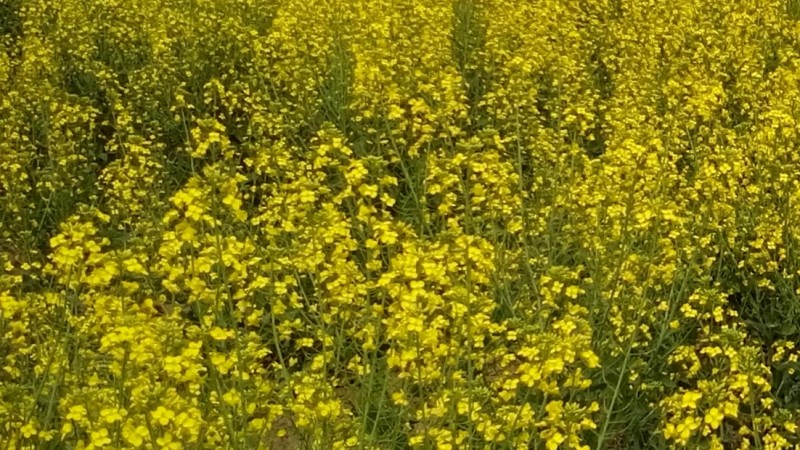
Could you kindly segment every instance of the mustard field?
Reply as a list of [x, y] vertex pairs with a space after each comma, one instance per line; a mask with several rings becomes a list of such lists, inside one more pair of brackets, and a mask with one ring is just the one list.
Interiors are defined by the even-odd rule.
[[800, 0], [0, 0], [0, 450], [23, 449], [320, 449], [536, 449], [800, 449]]

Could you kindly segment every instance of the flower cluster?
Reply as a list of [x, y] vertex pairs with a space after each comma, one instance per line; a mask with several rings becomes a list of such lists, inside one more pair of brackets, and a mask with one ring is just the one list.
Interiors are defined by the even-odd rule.
[[0, 12], [0, 448], [139, 449], [619, 449], [624, 448], [787, 449], [800, 447], [800, 176], [800, 1], [477, 0], [2, 0]]

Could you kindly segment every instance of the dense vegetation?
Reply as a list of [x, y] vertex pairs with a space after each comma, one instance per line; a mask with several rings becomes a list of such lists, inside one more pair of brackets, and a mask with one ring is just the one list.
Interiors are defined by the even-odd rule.
[[0, 449], [348, 449], [664, 449], [790, 449], [800, 442], [800, 348], [800, 0], [0, 0]]

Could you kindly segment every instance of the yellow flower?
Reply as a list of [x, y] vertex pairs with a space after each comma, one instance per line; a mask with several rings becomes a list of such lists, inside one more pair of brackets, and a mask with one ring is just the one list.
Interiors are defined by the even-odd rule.
[[91, 441], [91, 445], [95, 447], [102, 447], [112, 442], [109, 436], [108, 430], [105, 428], [101, 428], [103, 429], [92, 431], [90, 434]]
[[681, 397], [681, 407], [689, 409], [697, 409], [697, 402], [703, 397], [703, 393], [692, 391], [686, 391]]
[[87, 414], [87, 410], [85, 406], [81, 405], [75, 405], [70, 408], [65, 418], [68, 420], [72, 420], [80, 422], [81, 420], [85, 418]]
[[581, 289], [577, 286], [570, 286], [566, 288], [565, 293], [566, 296], [572, 299], [577, 299], [580, 294], [582, 293], [582, 289]]
[[565, 436], [558, 432], [554, 432], [548, 439], [547, 437], [546, 448], [549, 450], [555, 450], [566, 440]]
[[213, 327], [209, 333], [212, 337], [212, 338], [216, 340], [221, 340], [219, 341], [230, 339], [234, 337], [234, 331], [230, 330], [223, 329], [219, 327]]
[[397, 392], [393, 392], [391, 396], [394, 403], [399, 406], [407, 406], [409, 402], [404, 392], [402, 391], [395, 391]]
[[31, 438], [32, 436], [36, 435], [37, 431], [36, 427], [33, 423], [29, 422], [22, 427], [20, 429], [21, 434], [26, 438]]
[[125, 423], [122, 430], [122, 434], [125, 440], [130, 444], [135, 447], [139, 447], [144, 443], [144, 439], [149, 436], [149, 431], [144, 425], [134, 426], [130, 420]]
[[716, 407], [711, 407], [706, 413], [704, 418], [704, 422], [710, 426], [712, 430], [716, 430], [722, 422], [724, 418], [724, 414]]
[[174, 412], [160, 405], [156, 410], [151, 413], [151, 417], [155, 420], [161, 425], [164, 426], [168, 424], [175, 416]]

